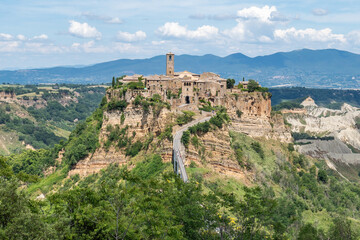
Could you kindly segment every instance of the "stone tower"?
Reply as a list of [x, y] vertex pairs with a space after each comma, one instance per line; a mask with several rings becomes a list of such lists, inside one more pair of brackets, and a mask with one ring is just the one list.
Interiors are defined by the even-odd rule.
[[169, 76], [173, 76], [174, 74], [174, 54], [170, 52], [166, 54], [166, 75]]

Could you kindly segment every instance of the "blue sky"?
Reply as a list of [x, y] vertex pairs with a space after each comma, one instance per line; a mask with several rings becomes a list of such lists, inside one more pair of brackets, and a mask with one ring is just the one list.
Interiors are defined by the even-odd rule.
[[247, 1], [217, 0], [192, 0], [172, 1], [150, 0], [144, 1], [86, 0], [1, 0], [0, 5], [0, 69], [32, 68], [71, 65], [84, 65], [124, 58], [146, 58], [172, 51], [176, 54], [190, 54], [197, 55], [212, 54], [223, 56], [238, 52], [251, 56], [265, 55], [280, 51], [289, 51], [304, 48], [316, 49], [335, 48], [360, 53], [360, 3], [356, 0], [326, 0], [317, 1], [307, 0], [279, 1], [251, 0]]

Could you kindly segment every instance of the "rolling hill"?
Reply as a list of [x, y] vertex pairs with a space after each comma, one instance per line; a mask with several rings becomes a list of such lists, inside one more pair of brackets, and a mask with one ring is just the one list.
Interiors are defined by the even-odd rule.
[[[302, 86], [320, 88], [359, 88], [360, 84], [360, 55], [335, 49], [317, 50], [304, 49], [288, 52], [279, 52], [274, 54], [252, 58], [239, 53], [232, 54], [225, 57], [220, 57], [209, 54], [201, 56], [185, 55], [178, 55], [175, 59], [175, 71], [187, 70], [192, 72], [201, 73], [207, 71], [215, 72], [226, 78], [234, 78], [237, 80], [252, 78], [257, 80], [264, 86], [272, 87], [275, 86]], [[137, 73], [146, 75], [149, 74], [161, 74], [165, 72], [165, 57], [162, 55], [146, 59], [123, 59], [82, 67], [60, 67], [10, 71], [0, 71], [0, 82], [26, 84], [33, 83], [96, 83], [109, 82], [112, 77]]]

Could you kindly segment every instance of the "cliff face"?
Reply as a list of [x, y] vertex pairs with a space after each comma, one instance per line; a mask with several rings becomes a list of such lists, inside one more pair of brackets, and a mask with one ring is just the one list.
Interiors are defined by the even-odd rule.
[[[216, 171], [228, 175], [233, 175], [239, 178], [244, 178], [244, 174], [234, 156], [234, 152], [230, 145], [230, 141], [229, 130], [244, 133], [252, 137], [260, 137], [271, 138], [286, 142], [290, 140], [291, 136], [288, 130], [285, 126], [281, 116], [271, 118], [271, 100], [263, 97], [261, 93], [242, 93], [238, 94], [228, 94], [223, 100], [223, 105], [226, 109], [231, 120], [227, 126], [214, 132], [207, 133], [201, 137], [202, 146], [196, 147], [191, 144], [187, 151], [186, 162], [187, 166], [193, 161], [199, 164], [208, 164]], [[124, 150], [113, 146], [106, 148], [104, 146], [109, 135], [108, 128], [117, 126], [121, 129], [127, 127], [127, 138], [132, 137], [132, 142], [139, 141], [144, 142], [152, 136], [153, 140], [148, 152], [155, 152], [161, 154], [164, 161], [171, 161], [172, 153], [172, 143], [166, 139], [159, 140], [158, 137], [168, 126], [173, 125], [173, 135], [180, 127], [175, 124], [177, 115], [182, 113], [182, 110], [189, 109], [193, 110], [196, 114], [195, 118], [200, 116], [206, 113], [198, 110], [198, 106], [193, 106], [187, 105], [181, 108], [171, 109], [163, 108], [159, 111], [156, 111], [152, 105], [147, 112], [140, 106], [129, 104], [122, 113], [118, 110], [104, 112], [103, 123], [99, 136], [99, 140], [101, 147], [96, 150], [94, 154], [79, 162], [74, 169], [70, 171], [70, 175], [79, 174], [83, 176], [97, 172], [111, 163], [117, 163], [122, 164], [129, 163], [131, 157], [125, 156]], [[112, 99], [125, 99], [131, 102], [137, 96], [128, 91], [125, 95], [117, 89], [107, 92], [108, 102]]]
[[276, 139], [283, 142], [291, 142], [291, 134], [289, 130], [285, 125], [282, 116], [280, 115], [271, 116], [271, 102], [270, 98], [265, 98], [262, 93], [256, 92], [252, 93], [245, 93], [228, 95], [227, 97], [225, 106], [231, 119], [231, 124], [229, 128], [232, 131], [244, 133], [252, 137], [264, 137], [267, 139]]
[[[117, 163], [120, 165], [128, 163], [131, 157], [125, 155], [125, 151], [113, 146], [107, 149], [104, 146], [109, 134], [107, 130], [109, 126], [114, 127], [118, 126], [122, 128], [128, 127], [127, 134], [128, 138], [132, 137], [134, 142], [139, 141], [143, 141], [153, 135], [156, 143], [156, 138], [174, 119], [175, 114], [165, 108], [160, 111], [159, 115], [153, 115], [151, 106], [148, 113], [141, 108], [130, 104], [123, 112], [117, 111], [104, 112], [103, 123], [99, 136], [99, 140], [101, 147], [99, 148], [91, 155], [77, 163], [74, 169], [70, 171], [70, 175], [78, 174], [81, 176], [85, 176], [89, 174], [95, 173], [106, 167], [112, 163]], [[162, 155], [164, 161], [171, 161], [172, 153], [172, 145], [170, 141], [165, 140], [156, 144], [157, 152]], [[154, 150], [153, 148], [148, 151]]]

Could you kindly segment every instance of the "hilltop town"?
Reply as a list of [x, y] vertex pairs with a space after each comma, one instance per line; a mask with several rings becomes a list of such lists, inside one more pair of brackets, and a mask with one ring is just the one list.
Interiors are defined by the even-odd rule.
[[[200, 163], [202, 158], [206, 157], [218, 171], [231, 174], [240, 174], [240, 168], [233, 156], [230, 145], [229, 131], [240, 132], [252, 137], [263, 137], [267, 139], [277, 139], [284, 142], [291, 142], [291, 136], [284, 124], [281, 116], [271, 116], [271, 95], [268, 91], [253, 80], [241, 81], [235, 87], [235, 81], [231, 79], [227, 80], [214, 73], [208, 72], [199, 74], [186, 71], [176, 72], [174, 54], [170, 53], [166, 55], [166, 75], [158, 75], [144, 76], [137, 74], [114, 79], [111, 87], [107, 89], [106, 96], [101, 105], [105, 106], [104, 117], [98, 140], [103, 145], [91, 155], [77, 163], [74, 169], [70, 170], [70, 175], [86, 175], [97, 172], [111, 163], [127, 164], [131, 157], [124, 141], [131, 141], [127, 144], [133, 144], [137, 143], [140, 149], [146, 146], [161, 155], [164, 162], [174, 161], [175, 152], [179, 153], [187, 167], [192, 161]], [[208, 130], [209, 122], [216, 122], [215, 126], [222, 127], [215, 133], [209, 133], [203, 136], [204, 146], [204, 152], [199, 154], [197, 149], [186, 148], [179, 142], [182, 134], [186, 135], [189, 127], [203, 122]], [[226, 122], [226, 128], [221, 126]]]
[[166, 75], [156, 75], [144, 76], [137, 74], [130, 76], [124, 76], [120, 81], [125, 84], [132, 83], [136, 83], [140, 81], [144, 84], [144, 88], [140, 90], [143, 97], [150, 97], [156, 94], [160, 95], [163, 101], [168, 101], [174, 108], [185, 104], [198, 104], [202, 101], [209, 101], [215, 105], [220, 105], [224, 104], [225, 97], [229, 92], [234, 93], [240, 93], [243, 89], [247, 90], [248, 81], [242, 81], [239, 89], [227, 88], [227, 80], [212, 72], [205, 72], [201, 74], [192, 73], [188, 71], [175, 72], [175, 55], [169, 52], [166, 56]]

